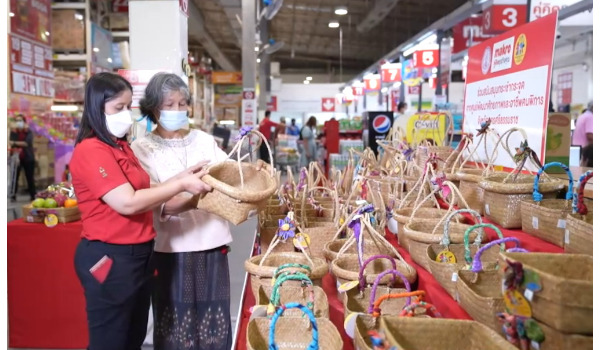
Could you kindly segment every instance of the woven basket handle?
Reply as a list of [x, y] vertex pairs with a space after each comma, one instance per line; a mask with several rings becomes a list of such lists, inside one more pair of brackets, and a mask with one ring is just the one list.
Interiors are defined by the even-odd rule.
[[[461, 203], [465, 208], [465, 210], [471, 210], [468, 204], [457, 187], [450, 181], [445, 180], [442, 184], [449, 187], [451, 191], [450, 201], [448, 204], [448, 208], [446, 212], [442, 218], [438, 222], [435, 226], [432, 232], [436, 232], [442, 223], [443, 223], [449, 227], [450, 223], [447, 218], [452, 215], [453, 211], [455, 205]], [[478, 218], [481, 223], [481, 217], [478, 213], [478, 215], [473, 217], [477, 220]]]
[[[478, 234], [474, 243], [476, 245], [479, 247], [483, 239], [484, 228], [490, 228], [494, 230], [500, 239], [503, 239], [504, 237], [501, 231], [496, 226], [489, 224], [480, 223], [473, 226], [471, 226], [465, 231], [464, 238], [465, 259], [467, 263], [471, 264], [473, 261], [471, 254], [469, 240], [470, 235], [473, 230], [478, 229]], [[505, 246], [503, 242], [501, 245], [501, 249], [504, 250]]]
[[314, 296], [313, 283], [311, 279], [306, 275], [298, 272], [298, 273], [280, 275], [277, 279], [273, 287], [270, 300], [271, 305], [276, 307], [280, 305], [280, 301], [281, 297], [279, 290], [283, 283], [287, 281], [296, 281], [305, 282], [309, 287], [309, 300], [310, 300], [308, 305], [309, 309], [314, 310]]
[[442, 316], [437, 310], [434, 305], [421, 300], [418, 300], [408, 305], [401, 311], [400, 316], [403, 317], [414, 317], [416, 310], [420, 308], [424, 308], [430, 315], [436, 318], [442, 318]]
[[306, 212], [306, 208], [307, 194], [311, 194], [315, 191], [320, 190], [328, 192], [333, 202], [332, 210], [333, 210], [334, 223], [338, 224], [339, 218], [338, 199], [337, 192], [331, 189], [324, 187], [315, 186], [310, 189], [305, 188], [303, 192], [301, 204], [301, 219], [300, 221], [303, 226], [305, 226], [307, 222]]
[[[444, 222], [443, 233], [443, 237], [440, 244], [447, 248], [451, 243], [449, 231], [450, 231], [450, 225], [452, 218], [459, 214], [471, 214], [477, 223], [483, 223], [481, 215], [477, 212], [473, 210], [469, 209], [458, 209], [460, 210], [453, 211], [447, 216]], [[482, 234], [482, 230], [480, 230], [478, 237]]]
[[401, 293], [395, 293], [383, 295], [381, 296], [374, 302], [371, 315], [374, 317], [378, 317], [381, 315], [381, 311], [380, 307], [382, 302], [389, 299], [408, 298], [415, 297], [421, 297], [425, 296], [425, 292], [421, 290], [416, 291]]
[[569, 181], [568, 189], [566, 196], [566, 200], [573, 200], [573, 179], [572, 174], [569, 167], [559, 162], [552, 162], [547, 164], [546, 164], [538, 171], [534, 180], [533, 191], [533, 200], [538, 203], [542, 201], [543, 197], [543, 194], [539, 192], [539, 179], [541, 175], [547, 168], [552, 167], [559, 167], [563, 169], [567, 173]]
[[[408, 280], [402, 273], [396, 270], [390, 269], [386, 271], [379, 274], [376, 278], [373, 284], [371, 291], [369, 307], [367, 313], [371, 314], [373, 312], [373, 308], [375, 301], [377, 289], [382, 278], [387, 275], [391, 274], [402, 279], [404, 283], [407, 292], [411, 292], [410, 282]], [[362, 291], [365, 289], [366, 281], [363, 279], [361, 282], [360, 290]], [[407, 298], [406, 305], [410, 305], [410, 298]]]
[[584, 193], [585, 187], [587, 183], [593, 176], [593, 172], [594, 171], [590, 170], [580, 176], [578, 188], [575, 195], [572, 203], [573, 207], [573, 214], [577, 213], [581, 215], [587, 215], [588, 209], [584, 202]]
[[[516, 245], [516, 247], [520, 247], [520, 242], [517, 238], [511, 237], [508, 237], [500, 239], [488, 243], [479, 249], [477, 253], [475, 254], [471, 271], [477, 273], [483, 271], [483, 266], [481, 260], [481, 256], [486, 250], [490, 249], [493, 245], [503, 244], [507, 242], [514, 242]], [[501, 246], [501, 250], [503, 250], [502, 248]]]
[[[499, 146], [502, 146], [512, 159], [513, 155], [508, 146], [502, 141], [508, 138], [511, 134], [517, 131], [520, 131], [524, 139], [527, 139], [527, 136], [524, 130], [520, 128], [511, 128], [502, 134], [498, 139], [492, 151], [492, 155], [497, 155]], [[484, 171], [486, 174], [493, 171], [494, 162], [490, 161]]]
[[269, 350], [278, 350], [278, 347], [275, 342], [275, 336], [276, 324], [278, 320], [286, 309], [291, 309], [293, 308], [300, 309], [308, 318], [312, 327], [312, 339], [310, 343], [307, 348], [309, 350], [319, 350], [319, 346], [318, 342], [319, 336], [318, 330], [317, 321], [313, 313], [310, 309], [303, 305], [299, 303], [288, 303], [277, 309], [271, 321], [269, 331]]
[[282, 265], [281, 265], [275, 270], [273, 274], [273, 278], [277, 278], [278, 276], [283, 270], [291, 268], [296, 268], [305, 270], [309, 276], [311, 274], [312, 270], [310, 266], [304, 264], [294, 263], [287, 263]]
[[253, 134], [258, 136], [261, 141], [265, 143], [269, 154], [271, 169], [271, 176], [274, 177], [275, 175], [275, 165], [271, 148], [268, 141], [263, 134], [253, 129], [246, 129], [242, 128], [240, 132], [241, 137], [227, 157], [229, 158], [235, 153], [237, 152], [237, 159], [238, 165], [241, 184], [242, 188], [244, 187], [244, 180], [241, 162], [242, 161], [241, 152], [243, 143], [246, 138], [250, 144], [251, 141], [249, 136]]
[[[390, 261], [392, 265], [392, 269], [395, 270], [396, 268], [396, 263], [393, 257], [386, 255], [375, 255], [370, 257], [366, 260], [364, 262], [360, 267], [358, 280], [361, 281], [367, 278], [363, 275], [367, 265], [372, 262], [379, 259], [386, 259]], [[395, 276], [393, 276], [392, 280], [395, 284]]]

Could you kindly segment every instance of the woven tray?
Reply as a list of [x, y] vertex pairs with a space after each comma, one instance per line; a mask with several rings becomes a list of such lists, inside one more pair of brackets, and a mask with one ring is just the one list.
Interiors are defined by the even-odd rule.
[[29, 204], [22, 206], [22, 213], [24, 221], [31, 223], [43, 223], [44, 219], [47, 215], [52, 214], [56, 215], [59, 223], [66, 223], [81, 220], [81, 214], [78, 207], [64, 208], [65, 207], [57, 208], [34, 208]]

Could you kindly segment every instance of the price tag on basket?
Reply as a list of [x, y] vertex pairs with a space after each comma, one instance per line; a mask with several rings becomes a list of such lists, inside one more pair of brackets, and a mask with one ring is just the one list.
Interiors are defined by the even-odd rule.
[[350, 290], [351, 290], [359, 285], [359, 281], [350, 281], [342, 284], [338, 286], [338, 292], [343, 293], [347, 292]]
[[452, 264], [456, 264], [456, 257], [451, 251], [447, 250], [443, 250], [438, 254], [436, 258], [436, 262]]
[[59, 222], [58, 217], [54, 214], [49, 214], [44, 217], [44, 222], [45, 226], [51, 228], [55, 227], [58, 223]]
[[530, 305], [526, 298], [517, 290], [508, 290], [504, 292], [504, 299], [507, 309], [510, 314], [522, 317], [528, 318], [532, 318], [532, 310]]

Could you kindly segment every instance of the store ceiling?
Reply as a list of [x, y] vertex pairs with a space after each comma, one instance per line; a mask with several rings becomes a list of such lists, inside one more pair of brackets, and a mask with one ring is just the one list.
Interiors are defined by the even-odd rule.
[[[343, 46], [342, 65], [344, 73], [354, 74], [366, 68], [381, 57], [428, 26], [468, 1], [461, 0], [285, 0], [282, 8], [269, 24], [269, 37], [286, 43], [280, 50], [271, 55], [271, 60], [280, 62], [282, 73], [300, 71], [329, 72], [338, 71], [340, 55], [339, 47], [340, 41], [339, 29], [327, 27], [330, 21], [338, 21], [343, 30]], [[241, 0], [194, 0], [204, 19], [206, 29], [224, 54], [237, 66], [241, 68], [241, 50], [239, 45], [240, 29], [234, 14], [237, 9], [232, 4], [240, 5]], [[335, 6], [345, 6], [348, 10], [348, 14], [344, 16], [334, 15]], [[201, 42], [190, 42], [201, 47]], [[375, 11], [381, 6], [385, 11]], [[366, 30], [359, 31], [364, 26]]]

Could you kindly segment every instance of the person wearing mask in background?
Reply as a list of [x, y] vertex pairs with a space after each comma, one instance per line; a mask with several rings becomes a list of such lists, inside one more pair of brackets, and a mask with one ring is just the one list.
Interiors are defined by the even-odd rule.
[[[196, 208], [199, 198], [186, 194], [180, 194], [162, 204], [154, 213], [154, 226], [157, 232], [154, 257], [156, 269], [152, 302], [154, 325], [154, 350], [192, 350], [197, 349], [230, 350], [232, 345], [232, 335], [230, 315], [230, 285], [228, 261], [228, 246], [232, 241], [228, 222], [218, 216]], [[200, 162], [218, 163], [228, 160], [228, 155], [219, 148], [213, 136], [199, 130], [189, 129], [188, 124], [187, 109], [191, 102], [190, 92], [184, 81], [177, 74], [159, 73], [153, 76], [146, 88], [145, 95], [140, 101], [140, 111], [157, 125], [154, 131], [132, 143], [132, 149], [149, 175], [151, 184], [161, 184], [193, 164]]]
[[[281, 127], [281, 124], [276, 123], [270, 120], [270, 116], [271, 112], [267, 110], [263, 119], [260, 123], [258, 128], [259, 132], [263, 134], [270, 144], [271, 150], [273, 150], [272, 133], [271, 129], [275, 127], [275, 131], [274, 135], [278, 134]], [[259, 149], [259, 158], [265, 162], [270, 164], [270, 158], [268, 153], [268, 149], [266, 145], [261, 139], [261, 143]]]
[[317, 146], [316, 142], [315, 129], [317, 125], [316, 117], [311, 116], [303, 127], [301, 128], [299, 137], [300, 143], [301, 162], [302, 166], [308, 166], [311, 162], [316, 161], [317, 157]]
[[593, 144], [593, 104], [594, 103], [590, 102], [586, 111], [581, 115], [577, 119], [575, 123], [575, 129], [573, 135], [572, 145], [577, 146], [581, 146], [582, 149], [589, 145]]
[[11, 196], [11, 201], [15, 203], [18, 192], [18, 184], [20, 175], [23, 169], [25, 173], [30, 199], [34, 201], [36, 192], [34, 176], [35, 166], [35, 159], [33, 145], [33, 133], [29, 128], [23, 115], [19, 114], [15, 116], [15, 128], [10, 133], [10, 137], [9, 137], [11, 148], [19, 154], [19, 164], [17, 170], [16, 177]]
[[395, 116], [395, 119], [393, 125], [392, 131], [401, 128], [403, 134], [405, 135], [407, 129], [407, 125], [410, 118], [410, 116], [406, 114], [407, 106], [406, 102], [400, 102], [397, 107], [398, 111]]
[[298, 136], [300, 135], [300, 131], [297, 125], [296, 124], [296, 119], [291, 119], [291, 124], [288, 128], [287, 126], [287, 134], [290, 135], [294, 136]]
[[155, 234], [152, 210], [182, 192], [198, 195], [206, 194], [211, 188], [199, 179], [207, 173], [202, 169], [206, 163], [199, 163], [182, 171], [167, 181], [151, 186], [150, 178], [133, 153], [126, 138], [133, 122], [131, 115], [132, 87], [128, 81], [116, 74], [110, 73], [100, 73], [92, 76], [86, 84], [82, 119], [70, 165], [74, 188], [82, 221], [82, 238], [76, 249], [74, 259], [75, 270], [83, 288], [86, 302], [89, 340], [88, 350], [126, 350], [141, 349], [146, 334], [152, 287], [151, 281], [154, 271], [152, 258]]

